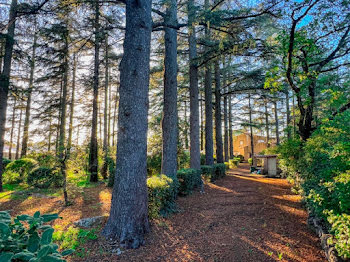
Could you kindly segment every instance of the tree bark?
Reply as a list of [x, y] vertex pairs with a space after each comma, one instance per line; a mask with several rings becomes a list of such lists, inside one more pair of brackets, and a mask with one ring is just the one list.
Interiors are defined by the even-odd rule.
[[16, 111], [17, 99], [15, 95], [14, 97], [14, 101], [12, 115], [11, 126], [10, 139], [9, 152], [9, 156], [8, 156], [11, 161], [12, 159], [12, 149], [13, 141], [13, 137], [15, 122], [15, 118], [16, 114], [15, 116]]
[[126, 27], [124, 45], [124, 54], [120, 66], [120, 93], [118, 122], [119, 128], [117, 145], [116, 172], [111, 205], [110, 216], [106, 225], [103, 231], [104, 235], [111, 238], [118, 239], [122, 246], [129, 248], [137, 248], [144, 243], [144, 234], [149, 231], [148, 210], [148, 196], [146, 183], [147, 173], [147, 166], [146, 162], [147, 156], [148, 102], [148, 95], [150, 68], [149, 66], [150, 58], [150, 46], [152, 25], [151, 12], [151, 1], [145, 0], [126, 0]]
[[[22, 157], [26, 156], [28, 148], [28, 139], [29, 133], [28, 135], [29, 129], [29, 125], [31, 110], [31, 99], [32, 95], [34, 78], [35, 66], [35, 62], [37, 39], [37, 32], [34, 32], [34, 37], [33, 41], [32, 54], [30, 66], [30, 72], [29, 83], [27, 93], [27, 99], [24, 124], [23, 133], [22, 143], [21, 156]], [[36, 19], [35, 21], [34, 27], [35, 29], [33, 30], [36, 30]]]
[[270, 143], [269, 130], [269, 120], [268, 105], [268, 101], [266, 97], [264, 100], [265, 114], [264, 112], [265, 116], [265, 123], [266, 139], [266, 143], [268, 148], [270, 147]]
[[273, 101], [274, 106], [275, 122], [275, 126], [276, 144], [278, 145], [280, 144], [279, 129], [278, 111], [277, 105], [277, 101]]
[[97, 136], [98, 114], [98, 99], [99, 77], [99, 69], [100, 63], [99, 59], [100, 43], [100, 33], [101, 35], [100, 28], [99, 20], [100, 12], [99, 1], [95, 1], [95, 16], [94, 20], [95, 40], [94, 47], [95, 51], [94, 60], [94, 65], [93, 88], [93, 110], [92, 115], [91, 134], [90, 143], [89, 164], [90, 182], [98, 182], [98, 145]]
[[117, 107], [119, 103], [119, 88], [117, 88], [115, 99], [113, 119], [112, 140], [112, 145], [114, 148], [115, 144], [115, 137], [116, 129], [115, 131], [117, 116]]
[[2, 166], [3, 157], [4, 139], [6, 119], [6, 115], [8, 96], [11, 67], [13, 48], [14, 42], [15, 28], [16, 16], [17, 4], [17, 0], [12, 0], [10, 8], [9, 19], [9, 25], [5, 43], [5, 51], [3, 61], [3, 69], [0, 76], [0, 192], [3, 192], [2, 182], [3, 164]]
[[184, 126], [184, 139], [185, 149], [189, 149], [188, 131], [188, 127], [187, 112], [187, 102], [185, 99], [184, 104], [184, 123], [185, 121]]
[[106, 36], [105, 43], [105, 80], [104, 101], [104, 125], [103, 132], [104, 130], [103, 139], [103, 143], [104, 161], [102, 169], [102, 175], [104, 179], [108, 179], [108, 173], [107, 175], [108, 169], [108, 139], [109, 141], [108, 132], [108, 103], [109, 80], [109, 62], [108, 58], [109, 54], [108, 49], [108, 36]]
[[233, 159], [234, 157], [234, 151], [233, 138], [232, 121], [232, 97], [230, 94], [228, 98], [229, 110], [228, 116], [229, 120], [229, 149], [230, 159]]
[[16, 148], [16, 152], [15, 159], [18, 159], [19, 157], [20, 142], [21, 134], [21, 129], [22, 121], [23, 109], [21, 105], [20, 108], [20, 115], [18, 127], [17, 139]]
[[220, 77], [220, 72], [219, 63], [217, 59], [215, 62], [215, 121], [216, 147], [216, 151], [217, 163], [224, 163], [223, 152], [222, 132], [221, 107], [221, 95], [220, 88], [221, 90]]
[[[175, 28], [165, 27], [164, 31], [165, 31], [164, 37], [165, 43], [164, 68], [165, 68], [164, 75], [164, 104], [163, 108], [162, 131], [163, 142], [161, 170], [162, 173], [171, 177], [176, 177], [177, 165], [177, 154], [178, 132], [178, 125], [177, 121], [178, 117], [177, 104], [177, 33]], [[177, 24], [177, 0], [170, 0], [164, 17], [164, 21], [166, 24], [175, 25]]]
[[[225, 94], [224, 99], [224, 161], [227, 162], [228, 162], [229, 158], [229, 146], [228, 121], [228, 114], [227, 110], [228, 104], [227, 97]], [[224, 87], [226, 84], [226, 73], [224, 72], [223, 83]], [[224, 93], [226, 90], [227, 89], [224, 89]]]
[[248, 93], [248, 102], [249, 114], [249, 118], [250, 136], [251, 150], [252, 166], [255, 166], [254, 151], [254, 136], [253, 131], [252, 114], [251, 99], [251, 95], [252, 94]]
[[199, 97], [198, 74], [198, 69], [196, 61], [197, 56], [196, 37], [196, 29], [194, 23], [196, 16], [196, 11], [193, 0], [189, 0], [187, 8], [188, 10], [189, 32], [189, 39], [188, 37], [189, 45], [189, 57], [190, 63], [189, 67], [190, 89], [190, 167], [194, 169], [200, 169], [200, 144], [199, 109]]
[[70, 108], [70, 112], [69, 125], [68, 134], [67, 153], [67, 159], [71, 158], [70, 157], [71, 150], [72, 146], [73, 124], [74, 118], [75, 96], [76, 81], [76, 77], [77, 61], [76, 53], [74, 53], [73, 56], [73, 65], [72, 80], [72, 84]]
[[289, 125], [290, 125], [291, 118], [290, 117], [290, 111], [289, 96], [289, 92], [287, 89], [285, 93], [286, 97], [286, 118], [287, 138], [290, 139], [291, 139], [291, 130]]

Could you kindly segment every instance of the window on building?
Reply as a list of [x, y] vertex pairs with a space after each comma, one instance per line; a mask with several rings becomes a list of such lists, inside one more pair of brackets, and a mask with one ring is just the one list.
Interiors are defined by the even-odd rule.
[[244, 143], [244, 141], [242, 140], [240, 140], [240, 145], [243, 145]]

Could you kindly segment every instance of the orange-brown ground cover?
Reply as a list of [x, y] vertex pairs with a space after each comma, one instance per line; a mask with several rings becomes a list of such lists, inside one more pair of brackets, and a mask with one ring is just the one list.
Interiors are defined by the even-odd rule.
[[[128, 250], [118, 256], [105, 249], [106, 244], [103, 240], [87, 242], [86, 246], [90, 251], [88, 257], [82, 258], [72, 257], [70, 261], [226, 261], [230, 262], [261, 261], [298, 261], [317, 262], [326, 261], [320, 246], [318, 238], [307, 226], [306, 221], [307, 215], [300, 203], [300, 198], [292, 193], [286, 180], [266, 178], [256, 175], [250, 175], [246, 165], [228, 172], [228, 176], [218, 181], [214, 184], [210, 183], [205, 186], [205, 195], [197, 192], [190, 196], [177, 199], [181, 211], [165, 219], [153, 221], [151, 231], [146, 237], [146, 245], [136, 250]], [[62, 198], [35, 198], [24, 200], [0, 200], [0, 210], [12, 209], [15, 214], [22, 213], [32, 213], [37, 210], [44, 212], [58, 212], [65, 219], [55, 222], [67, 226], [80, 218], [107, 214], [110, 207], [110, 190], [101, 185], [93, 188], [88, 188], [75, 194], [74, 205], [62, 208]]]

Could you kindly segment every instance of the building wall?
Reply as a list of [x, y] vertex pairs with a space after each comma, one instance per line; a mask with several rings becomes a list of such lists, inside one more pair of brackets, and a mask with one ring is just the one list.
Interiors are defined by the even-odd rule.
[[[234, 151], [234, 155], [243, 155], [246, 160], [251, 157], [251, 148], [250, 135], [247, 133], [243, 133], [237, 136], [234, 136], [233, 141]], [[254, 147], [254, 153], [257, 154], [267, 148], [266, 137], [257, 135], [253, 135]], [[274, 141], [271, 141], [271, 138], [270, 140], [270, 144], [274, 145]]]

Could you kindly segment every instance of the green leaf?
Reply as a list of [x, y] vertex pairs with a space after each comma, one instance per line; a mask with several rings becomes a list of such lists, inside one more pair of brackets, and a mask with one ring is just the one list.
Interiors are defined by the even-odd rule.
[[28, 240], [28, 245], [27, 247], [28, 251], [32, 252], [36, 252], [38, 250], [40, 243], [40, 238], [37, 232], [35, 232], [31, 235], [30, 236]]
[[17, 216], [17, 219], [21, 221], [29, 221], [33, 220], [33, 217], [32, 217], [28, 215], [24, 215], [26, 214]]
[[17, 259], [21, 260], [28, 261], [32, 258], [36, 256], [32, 253], [27, 251], [23, 251], [23, 252], [18, 253], [13, 256], [12, 259]]
[[0, 254], [0, 261], [3, 262], [10, 262], [13, 256], [13, 253], [7, 252], [5, 253]]
[[62, 218], [57, 215], [59, 214], [45, 214], [41, 216], [43, 218], [43, 222], [49, 222], [56, 219], [60, 218]]
[[0, 222], [2, 222], [6, 224], [10, 224], [11, 222], [11, 215], [6, 211], [0, 211]]
[[64, 262], [67, 261], [59, 257], [51, 255], [46, 255], [48, 256], [43, 257], [38, 261], [41, 262]]
[[40, 211], [36, 211], [33, 217], [35, 218], [39, 218], [40, 216]]
[[52, 252], [52, 249], [50, 245], [46, 245], [42, 247], [39, 251], [37, 255], [37, 258], [42, 258], [46, 256]]
[[54, 231], [54, 229], [52, 228], [50, 228], [46, 230], [42, 233], [40, 244], [43, 245], [47, 245], [51, 243], [52, 239], [52, 235]]
[[71, 254], [76, 250], [72, 249], [67, 249], [69, 250], [65, 250], [61, 252], [62, 257], [63, 256], [67, 256]]
[[8, 239], [6, 238], [10, 235], [11, 231], [9, 227], [6, 223], [0, 222], [0, 234], [2, 239]]

